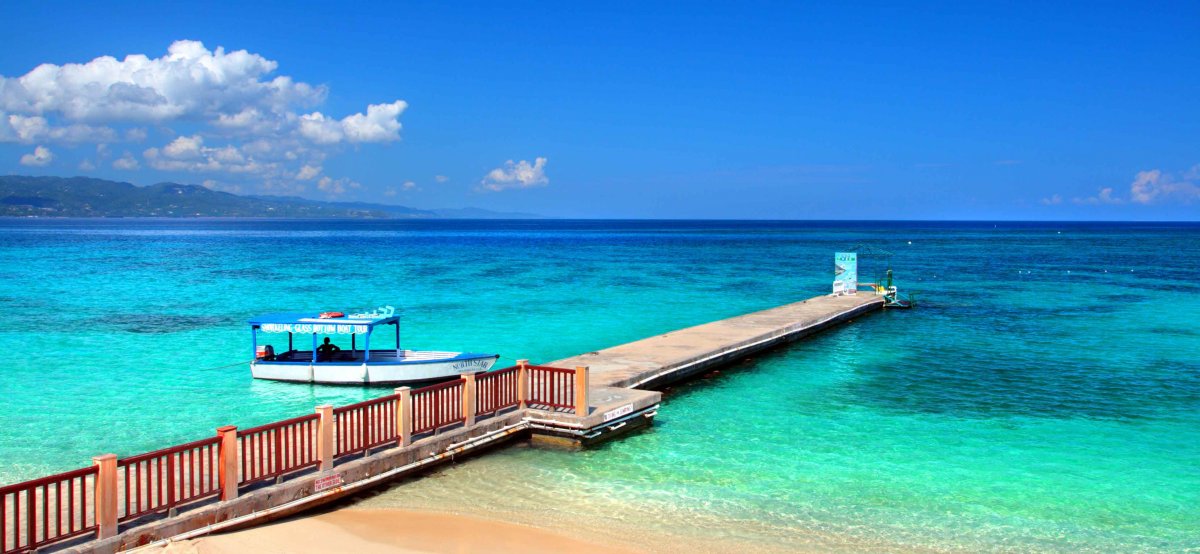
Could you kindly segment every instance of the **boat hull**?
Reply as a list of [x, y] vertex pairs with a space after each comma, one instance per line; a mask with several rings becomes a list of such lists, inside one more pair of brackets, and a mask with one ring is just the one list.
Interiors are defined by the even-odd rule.
[[251, 363], [252, 377], [260, 379], [304, 383], [346, 385], [395, 385], [414, 384], [447, 380], [468, 373], [475, 373], [489, 370], [498, 359], [498, 355], [460, 354], [444, 358], [420, 356], [421, 352], [410, 351], [411, 355], [397, 361], [337, 362], [278, 362], [257, 360]]

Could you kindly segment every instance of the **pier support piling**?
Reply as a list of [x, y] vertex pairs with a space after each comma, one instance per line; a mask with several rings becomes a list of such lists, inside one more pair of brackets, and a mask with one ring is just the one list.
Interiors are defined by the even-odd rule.
[[403, 447], [411, 444], [412, 426], [412, 409], [411, 388], [406, 386], [394, 389], [397, 396], [398, 394], [397, 405], [395, 412], [397, 420], [396, 424], [397, 440], [399, 445]]
[[316, 407], [316, 412], [319, 416], [318, 424], [317, 455], [320, 462], [319, 467], [319, 471], [327, 471], [333, 469], [334, 439], [334, 433], [335, 423], [332, 405], [322, 405]]
[[93, 457], [93, 462], [98, 468], [95, 480], [95, 489], [93, 497], [94, 507], [94, 517], [97, 528], [97, 538], [102, 539], [116, 536], [118, 526], [118, 487], [117, 456], [112, 453]]
[[238, 486], [240, 479], [238, 471], [237, 426], [223, 426], [216, 429], [220, 440], [218, 447], [218, 478], [221, 500], [226, 501], [234, 499], [238, 496]]

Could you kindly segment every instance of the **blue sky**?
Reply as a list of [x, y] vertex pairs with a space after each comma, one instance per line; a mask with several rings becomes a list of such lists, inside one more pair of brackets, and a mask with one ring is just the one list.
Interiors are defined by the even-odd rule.
[[834, 6], [829, 3], [733, 3], [584, 5], [580, 3], [236, 4], [14, 2], [5, 5], [6, 30], [0, 44], [0, 173], [95, 176], [146, 184], [170, 180], [234, 191], [394, 203], [424, 208], [474, 206], [568, 217], [854, 219], [1200, 219], [1200, 3], [1011, 4], [986, 6], [960, 2], [902, 7], [889, 3]]

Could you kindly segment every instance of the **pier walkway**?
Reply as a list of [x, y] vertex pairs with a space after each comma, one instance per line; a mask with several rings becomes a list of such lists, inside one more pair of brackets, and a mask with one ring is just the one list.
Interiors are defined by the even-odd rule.
[[35, 480], [0, 487], [0, 554], [35, 551], [115, 552], [162, 541], [182, 539], [249, 526], [294, 514], [463, 456], [523, 438], [539, 443], [586, 445], [651, 425], [662, 395], [653, 390], [883, 308], [884, 298], [867, 292], [845, 296], [824, 296], [689, 328], [540, 365], [521, 360], [517, 366], [418, 389], [402, 387], [389, 395], [344, 407], [319, 406], [314, 413], [251, 428], [222, 427], [209, 437], [151, 452], [123, 457], [107, 454], [93, 458], [93, 465]]
[[692, 327], [613, 347], [552, 362], [548, 365], [559, 367], [589, 366], [592, 386], [645, 388], [650, 389], [658, 388], [782, 343], [795, 340], [865, 313], [883, 308], [883, 297], [867, 293], [854, 295], [821, 296], [775, 308]]

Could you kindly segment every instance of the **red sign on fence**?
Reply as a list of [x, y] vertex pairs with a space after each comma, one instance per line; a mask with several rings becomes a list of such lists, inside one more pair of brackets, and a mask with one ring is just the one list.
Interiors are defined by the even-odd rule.
[[335, 474], [323, 477], [317, 479], [314, 484], [314, 492], [319, 492], [339, 486], [345, 483], [341, 474]]

